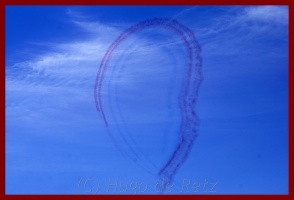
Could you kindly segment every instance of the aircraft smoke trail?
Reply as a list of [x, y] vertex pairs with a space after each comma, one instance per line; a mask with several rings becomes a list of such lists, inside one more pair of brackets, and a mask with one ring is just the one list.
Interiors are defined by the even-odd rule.
[[[170, 182], [172, 181], [177, 171], [187, 158], [194, 142], [198, 134], [199, 120], [195, 108], [198, 96], [199, 88], [203, 79], [202, 72], [202, 67], [201, 48], [194, 34], [190, 29], [173, 19], [157, 18], [146, 20], [129, 28], [119, 35], [119, 36], [110, 46], [106, 52], [100, 64], [95, 83], [94, 94], [96, 107], [101, 116], [107, 128], [109, 125], [107, 118], [104, 111], [101, 96], [101, 92], [105, 73], [109, 66], [109, 63], [120, 44], [126, 40], [130, 36], [142, 30], [153, 27], [161, 27], [177, 35], [184, 45], [188, 56], [187, 69], [185, 82], [182, 87], [183, 89], [180, 95], [181, 125], [180, 129], [181, 133], [181, 137], [176, 148], [173, 152], [167, 163], [159, 170], [158, 175], [160, 177], [166, 178]], [[119, 147], [119, 144], [115, 143], [116, 147]]]

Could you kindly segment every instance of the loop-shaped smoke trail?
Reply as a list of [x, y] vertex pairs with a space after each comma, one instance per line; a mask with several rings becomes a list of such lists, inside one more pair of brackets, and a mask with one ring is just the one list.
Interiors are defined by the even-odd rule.
[[[168, 182], [172, 181], [175, 174], [187, 158], [194, 142], [198, 134], [199, 120], [195, 109], [199, 91], [199, 88], [203, 79], [202, 72], [201, 48], [194, 34], [190, 29], [173, 19], [156, 18], [152, 19], [146, 20], [131, 27], [119, 35], [119, 36], [110, 46], [106, 52], [100, 64], [96, 79], [94, 93], [96, 108], [100, 113], [107, 128], [109, 125], [108, 120], [104, 112], [101, 94], [102, 87], [105, 73], [109, 66], [109, 63], [118, 47], [125, 40], [131, 35], [142, 30], [152, 27], [161, 27], [170, 31], [176, 35], [184, 45], [188, 56], [186, 76], [185, 83], [183, 84], [180, 96], [181, 124], [180, 130], [181, 132], [181, 136], [176, 147], [168, 161], [158, 172], [159, 177], [165, 178]], [[119, 144], [114, 144], [118, 147], [119, 147]]]

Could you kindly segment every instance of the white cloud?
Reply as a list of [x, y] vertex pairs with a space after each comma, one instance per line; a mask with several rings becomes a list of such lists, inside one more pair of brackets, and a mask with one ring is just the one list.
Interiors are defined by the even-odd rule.
[[[94, 38], [92, 37], [82, 41], [74, 39], [72, 42], [62, 43], [45, 43], [39, 42], [36, 44], [29, 43], [32, 45], [39, 45], [48, 50], [44, 53], [38, 54], [32, 59], [22, 61], [6, 67], [6, 104], [7, 124], [14, 125], [17, 121], [20, 124], [48, 123], [67, 113], [70, 113], [69, 118], [71, 119], [85, 122], [85, 113], [92, 115], [93, 113], [98, 115], [95, 111], [93, 92], [94, 83], [101, 59], [104, 55], [110, 43], [116, 36], [115, 32], [119, 32], [119, 30], [104, 34], [100, 34]], [[57, 120], [59, 124], [65, 124], [72, 123], [72, 121], [63, 121]], [[106, 26], [98, 28], [96, 31], [101, 33]], [[80, 29], [88, 25], [84, 22], [85, 26], [79, 26]], [[77, 107], [80, 111], [76, 112]]]
[[266, 55], [272, 55], [281, 57], [286, 55], [277, 51], [277, 53], [274, 52], [274, 46], [270, 46], [272, 50], [264, 48], [263, 41], [267, 39], [273, 41], [279, 40], [286, 43], [288, 34], [288, 7], [284, 6], [239, 6], [237, 7], [231, 7], [224, 12], [212, 18], [205, 22], [203, 22], [198, 26], [196, 22], [193, 29], [203, 48], [203, 54], [210, 57], [221, 56], [244, 55], [248, 56], [249, 55], [259, 54]]
[[72, 22], [76, 25], [88, 32], [91, 33], [107, 35], [109, 34], [114, 35], [118, 35], [120, 32], [117, 27], [114, 27], [114, 25], [105, 25], [97, 21], [95, 22], [85, 21], [73, 20]]
[[83, 13], [77, 11], [77, 10], [70, 8], [68, 8], [66, 12], [67, 15], [72, 18], [83, 19], [87, 19], [91, 17], [87, 15], [86, 15]]
[[[52, 43], [37, 44], [49, 49], [50, 51], [39, 55], [32, 59], [16, 63], [12, 66], [8, 66], [6, 72], [6, 81], [7, 103], [6, 108], [9, 118], [7, 119], [22, 119], [32, 122], [41, 120], [44, 121], [50, 121], [43, 118], [48, 118], [48, 107], [53, 107], [56, 109], [50, 110], [53, 117], [61, 112], [72, 112], [75, 106], [80, 103], [81, 105], [90, 104], [95, 110], [93, 92], [94, 83], [101, 60], [110, 44], [121, 33], [121, 29], [96, 22], [75, 21], [72, 22], [87, 32], [92, 32], [97, 37], [90, 37], [83, 41], [75, 40], [71, 42], [54, 44]], [[154, 68], [149, 69], [150, 65], [155, 66], [166, 65], [167, 61], [161, 50], [161, 46], [166, 46], [178, 45], [177, 41], [169, 44], [170, 40], [157, 43], [152, 42], [148, 37], [140, 37], [134, 36], [126, 43], [122, 44], [121, 48], [118, 48], [114, 55], [121, 54], [134, 54], [131, 61], [127, 60], [127, 65], [140, 65], [140, 73], [145, 74], [161, 73], [162, 67]], [[142, 80], [134, 78], [137, 70], [126, 70], [119, 80], [119, 85], [124, 85], [127, 87], [133, 87]], [[113, 56], [114, 63], [120, 56]], [[84, 118], [82, 111], [79, 117]], [[25, 114], [19, 115], [20, 111]], [[106, 76], [111, 75], [109, 72]]]
[[288, 19], [289, 15], [288, 11], [288, 7], [284, 6], [252, 6], [246, 9], [243, 17], [248, 20], [258, 21], [260, 22], [273, 23], [288, 24]]

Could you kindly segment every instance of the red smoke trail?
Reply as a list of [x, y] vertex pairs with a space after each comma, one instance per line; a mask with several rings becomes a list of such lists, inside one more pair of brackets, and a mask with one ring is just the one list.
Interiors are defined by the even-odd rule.
[[101, 91], [105, 73], [113, 54], [119, 45], [131, 35], [144, 29], [152, 27], [162, 27], [171, 31], [177, 34], [184, 44], [188, 55], [187, 76], [185, 85], [183, 87], [183, 92], [181, 95], [181, 100], [180, 107], [182, 116], [181, 131], [181, 138], [177, 147], [168, 161], [159, 172], [158, 175], [168, 179], [168, 181], [172, 181], [175, 174], [179, 168], [184, 162], [188, 156], [194, 142], [198, 134], [199, 120], [195, 110], [195, 106], [198, 96], [199, 88], [203, 78], [201, 69], [202, 65], [201, 53], [201, 49], [193, 32], [189, 29], [175, 20], [170, 19], [154, 18], [155, 19], [146, 20], [131, 27], [122, 33], [110, 46], [106, 52], [101, 62], [96, 79], [94, 93], [95, 101], [97, 109], [100, 113], [107, 128], [108, 122], [104, 112], [101, 97]]

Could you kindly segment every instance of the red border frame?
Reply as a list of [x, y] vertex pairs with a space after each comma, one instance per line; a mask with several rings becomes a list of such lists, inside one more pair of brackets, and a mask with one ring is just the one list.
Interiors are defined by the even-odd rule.
[[[293, 145], [293, 137], [291, 134], [291, 127], [293, 108], [290, 103], [293, 98], [291, 94], [291, 89], [293, 84], [293, 80], [291, 80], [291, 75], [293, 79], [293, 70], [290, 68], [293, 67], [293, 57], [291, 57], [291, 53], [293, 53], [293, 38], [294, 34], [293, 30], [294, 4], [291, 5], [291, 0], [240, 0], [236, 1], [230, 0], [200, 0], [196, 1], [190, 0], [183, 0], [176, 2], [171, 2], [171, 0], [100, 0], [96, 2], [89, 0], [44, 0], [40, 1], [34, 0], [28, 0], [24, 1], [18, 0], [0, 0], [0, 9], [1, 31], [0, 35], [2, 39], [1, 47], [0, 49], [1, 57], [2, 73], [1, 90], [5, 95], [5, 6], [8, 5], [288, 5], [289, 7], [289, 194], [287, 195], [151, 195], [140, 195], [139, 198], [145, 199], [150, 198], [163, 198], [174, 199], [179, 197], [187, 199], [197, 198], [214, 199], [246, 199], [250, 198], [269, 199], [291, 199], [293, 196], [293, 172], [291, 171], [293, 167]], [[133, 198], [131, 199], [138, 198], [138, 195], [6, 195], [5, 192], [5, 120], [5, 96], [4, 94], [1, 99], [1, 104], [4, 106], [2, 115], [1, 126], [3, 131], [1, 137], [2, 142], [1, 149], [3, 158], [1, 160], [1, 169], [2, 173], [1, 180], [1, 189], [0, 199], [14, 199], [18, 198], [25, 199], [50, 199], [56, 197], [60, 197], [68, 199], [82, 199], [87, 198], [89, 199], [105, 197], [110, 198], [122, 198], [126, 199]]]

